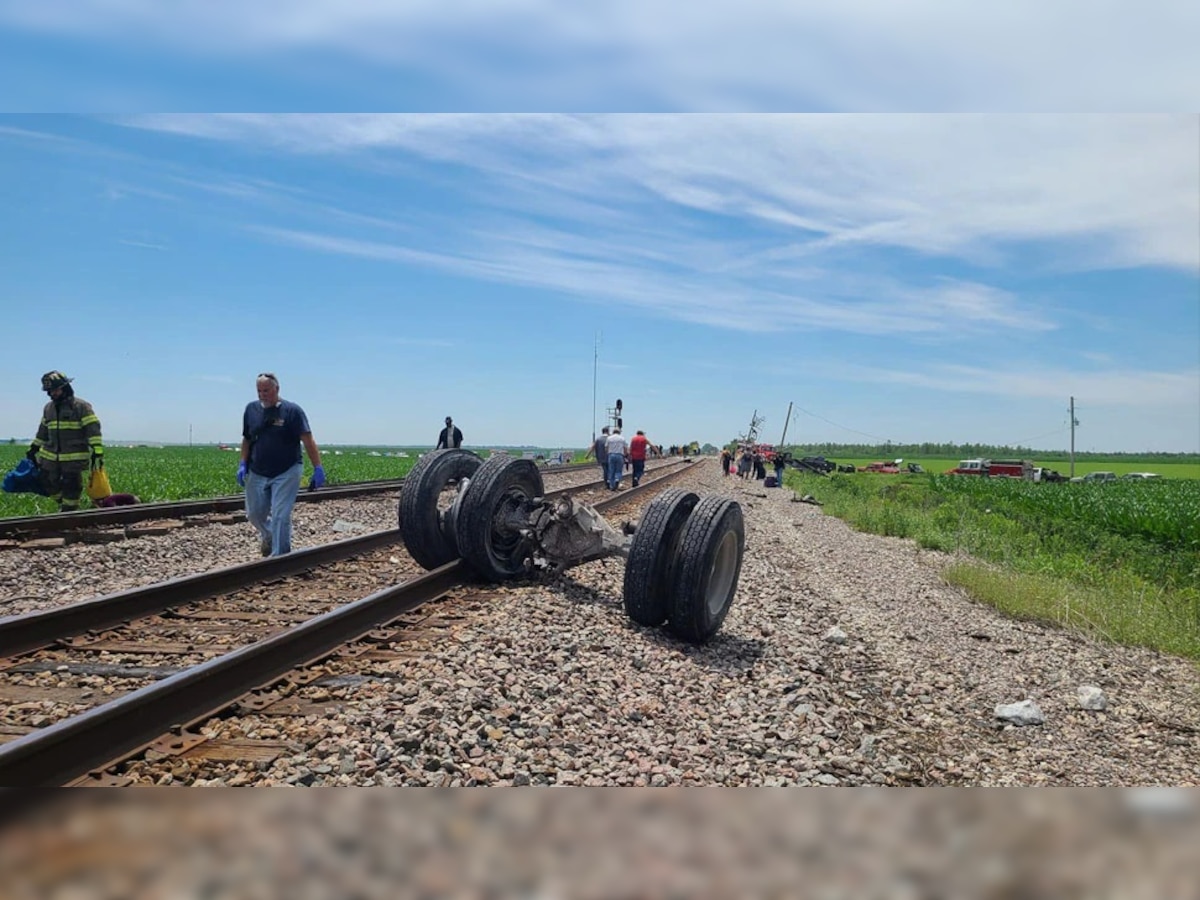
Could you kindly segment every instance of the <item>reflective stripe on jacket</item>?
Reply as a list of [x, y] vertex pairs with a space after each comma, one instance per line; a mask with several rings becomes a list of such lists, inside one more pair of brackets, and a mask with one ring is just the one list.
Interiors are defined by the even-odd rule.
[[46, 404], [34, 443], [39, 449], [39, 458], [54, 462], [87, 462], [93, 453], [103, 453], [100, 422], [90, 403], [77, 397], [64, 398], [58, 403], [51, 401]]

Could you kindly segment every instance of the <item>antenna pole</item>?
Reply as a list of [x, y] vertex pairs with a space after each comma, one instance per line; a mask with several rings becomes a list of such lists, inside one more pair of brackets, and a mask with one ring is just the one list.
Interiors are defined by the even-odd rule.
[[1079, 424], [1075, 416], [1074, 407], [1074, 397], [1071, 395], [1069, 411], [1071, 428], [1070, 435], [1070, 477], [1075, 477], [1075, 427]]
[[598, 349], [600, 341], [601, 333], [597, 332], [595, 336], [594, 353], [593, 380], [593, 408], [592, 431], [592, 440], [595, 441], [596, 437], [596, 414], [597, 392]]

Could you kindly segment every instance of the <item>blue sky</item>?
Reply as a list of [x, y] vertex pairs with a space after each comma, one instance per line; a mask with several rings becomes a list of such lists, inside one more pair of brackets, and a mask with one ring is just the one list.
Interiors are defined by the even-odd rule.
[[320, 443], [432, 444], [445, 414], [452, 414], [471, 444], [584, 445], [593, 433], [593, 372], [599, 413], [621, 396], [627, 424], [664, 443], [731, 440], [758, 410], [776, 440], [793, 401], [790, 441], [987, 441], [1064, 449], [1069, 442], [1067, 398], [1077, 398], [1077, 449], [1200, 451], [1200, 122], [1195, 116], [815, 115], [16, 115], [0, 116], [0, 285], [8, 339], [0, 365], [0, 436], [30, 436], [42, 402], [37, 377], [56, 367], [75, 377], [78, 394], [94, 402], [110, 440], [234, 441], [258, 371], [276, 371], [285, 397], [304, 405]]

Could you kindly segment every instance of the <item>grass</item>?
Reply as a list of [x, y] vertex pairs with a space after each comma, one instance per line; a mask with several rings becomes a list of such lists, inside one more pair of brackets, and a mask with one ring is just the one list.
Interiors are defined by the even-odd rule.
[[957, 554], [959, 559], [944, 572], [947, 580], [966, 589], [972, 596], [1008, 614], [1070, 627], [1119, 644], [1147, 647], [1200, 660], [1200, 479], [1146, 483], [1037, 485], [1019, 480], [927, 475], [885, 476], [861, 473], [822, 477], [788, 470], [785, 486], [821, 500], [827, 513], [843, 519], [860, 531], [912, 539], [923, 547]]

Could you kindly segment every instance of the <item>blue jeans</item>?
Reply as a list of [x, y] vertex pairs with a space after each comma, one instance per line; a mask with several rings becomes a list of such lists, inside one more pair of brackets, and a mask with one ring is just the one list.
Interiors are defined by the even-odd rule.
[[607, 481], [609, 489], [614, 490], [618, 488], [622, 478], [624, 467], [624, 454], [618, 454], [610, 453], [607, 458], [608, 466], [608, 476]]
[[245, 497], [247, 519], [257, 530], [262, 541], [270, 541], [273, 557], [291, 552], [292, 510], [298, 494], [303, 465], [298, 463], [280, 475], [270, 478], [249, 471], [246, 476]]
[[638, 486], [641, 478], [643, 477], [646, 463], [645, 459], [636, 460], [632, 460], [632, 483], [634, 487]]

